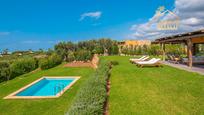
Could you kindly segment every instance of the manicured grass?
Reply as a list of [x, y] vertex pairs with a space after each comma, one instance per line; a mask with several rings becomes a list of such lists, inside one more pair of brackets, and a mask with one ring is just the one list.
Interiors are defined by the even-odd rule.
[[[47, 70], [42, 71], [38, 71], [34, 73], [30, 73], [16, 78], [7, 82], [8, 83], [0, 83], [0, 115], [23, 115], [21, 114], [28, 115], [62, 115], [67, 111], [73, 100], [82, 82], [84, 81], [92, 74], [94, 70], [90, 68], [66, 68], [61, 65], [60, 66]], [[17, 100], [5, 100], [2, 98], [13, 92], [26, 85], [43, 76], [81, 76], [81, 78], [69, 89], [60, 97], [56, 99], [41, 99], [27, 100], [23, 99]]]
[[172, 115], [176, 114], [185, 115], [204, 115], [204, 76], [199, 75], [195, 73], [192, 73], [167, 66], [165, 66], [162, 68], [146, 67], [148, 68], [139, 68], [132, 64], [130, 64], [128, 60], [131, 57], [110, 56], [112, 57], [102, 57], [102, 59], [115, 60], [119, 62], [118, 66], [113, 67], [111, 76], [110, 81], [111, 79], [111, 87], [109, 101], [109, 109], [110, 115], [128, 115], [132, 114], [145, 115]]

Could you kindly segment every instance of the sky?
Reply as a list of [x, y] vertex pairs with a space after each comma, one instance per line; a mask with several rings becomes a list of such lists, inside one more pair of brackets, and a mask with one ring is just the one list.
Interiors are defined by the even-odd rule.
[[[117, 40], [136, 39], [146, 39], [153, 40], [159, 37], [184, 32], [202, 29], [204, 25], [204, 0], [124, 0], [55, 0], [0, 0], [0, 51], [7, 48], [11, 51], [18, 50], [29, 50], [27, 49], [37, 50], [40, 48], [44, 49], [53, 48], [55, 44], [61, 41], [70, 41], [77, 42], [83, 40], [105, 38], [109, 38]], [[165, 6], [165, 8], [173, 12], [180, 17], [180, 25], [177, 31], [159, 31], [154, 25], [157, 23], [153, 21], [152, 26], [147, 25], [156, 17], [155, 11], [161, 6]], [[168, 14], [165, 19], [169, 18]]]

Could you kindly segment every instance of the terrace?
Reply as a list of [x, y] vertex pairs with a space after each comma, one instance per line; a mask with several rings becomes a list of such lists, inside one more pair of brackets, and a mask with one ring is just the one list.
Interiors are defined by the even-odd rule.
[[[156, 44], [160, 44], [160, 45], [162, 49], [163, 61], [166, 61], [166, 54], [165, 44], [184, 44], [187, 50], [187, 57], [189, 58], [183, 58], [183, 62], [185, 63], [180, 64], [168, 64], [170, 65], [175, 66], [173, 67], [183, 68], [183, 69], [187, 70], [190, 68], [186, 69], [185, 68], [187, 67], [182, 64], [187, 64], [188, 67], [192, 68], [192, 70], [195, 70], [200, 72], [203, 73], [204, 69], [204, 57], [200, 56], [196, 56], [196, 55], [199, 50], [197, 46], [202, 44], [203, 46], [204, 42], [204, 30], [197, 30], [199, 31], [195, 31], [182, 34], [172, 35], [173, 36], [164, 37], [157, 39], [152, 43]], [[168, 63], [166, 62], [167, 65]]]

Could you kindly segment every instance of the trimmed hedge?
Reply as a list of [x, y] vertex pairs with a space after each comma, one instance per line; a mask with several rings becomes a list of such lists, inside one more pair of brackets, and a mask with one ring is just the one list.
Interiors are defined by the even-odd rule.
[[13, 78], [20, 75], [30, 72], [36, 69], [37, 67], [37, 61], [33, 58], [27, 57], [29, 58], [25, 58], [19, 59], [14, 62], [10, 65], [11, 77], [12, 78]]
[[88, 80], [83, 84], [76, 97], [74, 102], [66, 114], [69, 115], [101, 115], [103, 114], [103, 110], [104, 104], [107, 98], [106, 89], [107, 81], [109, 76], [110, 70], [111, 67], [109, 63], [105, 62], [100, 62], [99, 68], [96, 71], [92, 76], [90, 76]]
[[23, 74], [28, 73], [34, 70], [38, 67], [38, 66], [37, 62], [38, 63], [36, 59], [29, 57], [23, 57], [25, 58], [21, 58], [11, 62], [5, 61], [0, 62], [0, 82], [2, 82], [8, 80], [9, 80]]
[[0, 62], [0, 82], [5, 81], [10, 79], [10, 66], [9, 62], [5, 61], [1, 61], [3, 62]]
[[41, 59], [39, 63], [41, 64], [39, 64], [41, 69], [43, 70], [47, 69], [52, 68], [62, 63], [62, 59], [61, 56], [56, 55], [58, 54], [54, 54], [49, 57], [44, 59]]

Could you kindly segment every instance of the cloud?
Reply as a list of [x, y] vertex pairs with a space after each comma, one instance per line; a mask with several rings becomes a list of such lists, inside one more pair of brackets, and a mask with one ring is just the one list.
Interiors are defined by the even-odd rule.
[[41, 41], [33, 40], [26, 40], [28, 41], [23, 41], [20, 43], [27, 44], [36, 44], [41, 43]]
[[101, 17], [102, 13], [101, 11], [97, 11], [95, 12], [91, 12], [83, 13], [81, 16], [80, 21], [81, 21], [88, 17], [90, 18], [99, 19]]
[[[131, 26], [130, 30], [134, 31], [135, 32], [128, 36], [134, 39], [150, 39], [152, 40], [160, 37], [167, 36], [180, 33], [192, 31], [202, 29], [204, 28], [204, 0], [176, 0], [174, 4], [175, 8], [174, 7], [173, 11], [180, 19], [180, 24], [178, 30], [173, 31], [169, 31], [159, 30], [156, 28], [157, 24], [158, 23], [154, 20], [157, 19], [158, 15], [155, 14], [152, 18], [150, 18], [148, 22], [140, 24], [136, 24]], [[164, 19], [169, 19], [173, 18], [169, 15], [167, 15], [162, 18]], [[151, 24], [149, 27], [149, 23], [151, 22]]]
[[60, 42], [60, 40], [54, 40], [56, 41], [50, 40], [46, 41], [34, 40], [28, 40], [20, 42], [23, 44], [56, 44]]
[[0, 32], [0, 35], [9, 35], [11, 33], [9, 32]]

